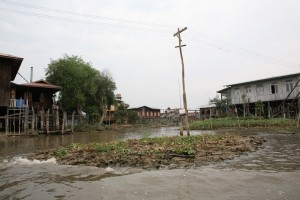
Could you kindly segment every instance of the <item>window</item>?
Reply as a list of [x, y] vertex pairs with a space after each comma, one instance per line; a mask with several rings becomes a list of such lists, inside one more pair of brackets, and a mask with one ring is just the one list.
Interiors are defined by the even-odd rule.
[[241, 95], [240, 94], [239, 88], [235, 88], [234, 90], [234, 94], [237, 96]]
[[264, 93], [264, 89], [262, 84], [260, 84], [256, 86], [256, 91], [257, 95], [263, 95]]
[[248, 85], [245, 89], [246, 94], [250, 94], [251, 92], [251, 87], [249, 86]]
[[277, 83], [272, 83], [270, 86], [270, 93], [273, 94], [277, 94], [278, 92], [278, 87]]
[[291, 92], [293, 88], [293, 82], [289, 80], [290, 81], [286, 81], [286, 90], [287, 92]]

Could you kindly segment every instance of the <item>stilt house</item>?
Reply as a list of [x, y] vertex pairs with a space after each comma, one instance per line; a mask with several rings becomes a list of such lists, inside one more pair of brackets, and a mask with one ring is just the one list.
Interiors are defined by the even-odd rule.
[[0, 131], [5, 131], [7, 135], [14, 135], [31, 134], [43, 132], [47, 132], [61, 130], [61, 132], [65, 132], [67, 119], [66, 113], [63, 114], [63, 118], [59, 116], [60, 111], [55, 102], [55, 98], [54, 94], [62, 89], [60, 86], [54, 85], [43, 80], [22, 84], [17, 84], [12, 82], [15, 78], [22, 63], [23, 59], [15, 56], [0, 53], [0, 127]]
[[299, 114], [300, 100], [299, 101], [300, 93], [300, 73], [286, 75], [268, 78], [239, 83], [234, 84], [226, 85], [224, 89], [218, 91], [221, 95], [221, 99], [226, 98], [228, 101], [228, 112], [234, 112], [240, 115], [252, 115], [268, 117], [276, 117], [280, 116], [287, 117], [295, 117]]

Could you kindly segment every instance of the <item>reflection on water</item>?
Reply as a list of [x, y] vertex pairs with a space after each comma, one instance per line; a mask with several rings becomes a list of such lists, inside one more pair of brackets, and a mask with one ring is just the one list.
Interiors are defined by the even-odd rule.
[[[95, 133], [78, 133], [62, 135], [51, 135], [47, 136], [43, 135], [33, 136], [22, 136], [6, 137], [4, 133], [0, 133], [0, 161], [7, 158], [28, 153], [32, 153], [38, 150], [53, 149], [61, 146], [65, 146], [74, 143], [106, 142], [109, 142], [115, 140], [122, 140], [135, 138], [148, 137], [155, 137], [164, 136], [179, 135], [178, 127], [163, 127], [161, 128], [148, 128], [128, 129], [120, 131], [103, 131]], [[212, 133], [212, 131], [192, 131], [191, 134]]]

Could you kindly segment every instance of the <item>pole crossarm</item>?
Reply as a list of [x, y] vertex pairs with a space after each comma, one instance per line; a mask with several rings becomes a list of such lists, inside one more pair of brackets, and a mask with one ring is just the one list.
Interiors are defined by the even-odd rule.
[[177, 36], [182, 32], [188, 29], [186, 28], [188, 27], [184, 27], [184, 28], [180, 30], [178, 28], [178, 32], [177, 32], [173, 35], [174, 37]]

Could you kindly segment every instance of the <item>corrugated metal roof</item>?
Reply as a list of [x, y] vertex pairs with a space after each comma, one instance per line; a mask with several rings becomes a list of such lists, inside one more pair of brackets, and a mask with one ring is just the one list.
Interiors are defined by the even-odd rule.
[[291, 74], [279, 76], [271, 77], [263, 79], [261, 79], [250, 81], [238, 83], [227, 85], [226, 85], [227, 87], [230, 86], [242, 85], [247, 84], [258, 82], [261, 82], [273, 80], [282, 78], [286, 78], [294, 76], [298, 76], [296, 75], [300, 76], [300, 73], [294, 73], [296, 74]]
[[283, 78], [287, 78], [295, 76], [300, 76], [300, 73], [296, 73], [292, 74], [284, 75], [280, 76], [270, 77], [269, 78], [261, 79], [250, 81], [238, 83], [226, 85], [224, 86], [227, 87], [216, 92], [219, 93], [226, 91], [227, 89], [231, 89], [229, 88], [233, 86], [243, 85], [255, 83], [261, 82], [270, 81]]

